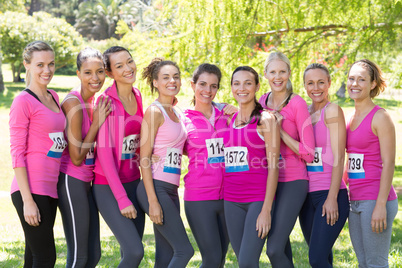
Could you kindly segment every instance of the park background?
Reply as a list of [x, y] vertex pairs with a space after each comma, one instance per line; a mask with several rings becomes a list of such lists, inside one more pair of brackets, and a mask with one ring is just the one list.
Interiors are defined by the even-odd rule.
[[[399, 211], [394, 222], [389, 261], [391, 267], [402, 267], [402, 136], [402, 74], [402, 0], [276, 0], [203, 0], [86, 0], [0, 0], [0, 210], [0, 267], [22, 267], [24, 248], [24, 236], [16, 213], [10, 199], [9, 191], [13, 173], [9, 148], [8, 114], [13, 98], [26, 87], [23, 81], [25, 74], [22, 65], [22, 50], [30, 41], [43, 40], [51, 44], [55, 49], [57, 70], [49, 88], [56, 90], [62, 100], [71, 89], [80, 85], [75, 73], [76, 68], [74, 64], [77, 53], [87, 45], [103, 51], [113, 45], [120, 45], [130, 49], [138, 67], [136, 87], [141, 90], [146, 108], [155, 98], [140, 77], [141, 70], [156, 56], [176, 61], [181, 69], [183, 87], [178, 97], [180, 109], [188, 108], [193, 95], [190, 86], [190, 75], [198, 65], [204, 62], [217, 64], [223, 71], [223, 79], [216, 100], [235, 104], [230, 91], [230, 75], [236, 66], [249, 65], [255, 68], [261, 76], [261, 95], [269, 90], [268, 82], [263, 77], [263, 64], [270, 51], [282, 51], [291, 59], [293, 89], [308, 101], [303, 89], [302, 76], [304, 68], [310, 63], [317, 62], [325, 64], [329, 69], [332, 77], [331, 100], [343, 108], [346, 116], [353, 111], [353, 103], [344, 92], [347, 70], [356, 59], [368, 58], [378, 63], [385, 73], [388, 89], [374, 101], [389, 112], [396, 126], [397, 138], [397, 152], [394, 185], [399, 193]], [[350, 241], [347, 223], [334, 247], [334, 267], [357, 267], [357, 261]], [[120, 259], [119, 245], [103, 221], [101, 225], [102, 256], [98, 267], [116, 267]], [[308, 249], [297, 222], [291, 237], [295, 267], [308, 267]], [[55, 226], [57, 257], [56, 267], [65, 267], [66, 247], [61, 221], [59, 214]], [[143, 242], [146, 253], [140, 267], [153, 267], [154, 245], [152, 226], [148, 220]], [[196, 252], [188, 267], [198, 267], [202, 259], [182, 210], [182, 215], [191, 241]], [[234, 253], [230, 248], [225, 267], [238, 267]], [[271, 267], [264, 248], [260, 261], [260, 267]], [[107, 78], [103, 90], [110, 86], [111, 80]], [[182, 175], [186, 173], [186, 163], [184, 158]]]

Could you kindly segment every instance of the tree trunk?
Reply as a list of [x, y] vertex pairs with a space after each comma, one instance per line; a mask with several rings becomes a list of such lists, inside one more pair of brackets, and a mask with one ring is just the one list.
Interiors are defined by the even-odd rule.
[[4, 81], [2, 71], [2, 55], [0, 51], [0, 92], [1, 94], [4, 90]]
[[41, 0], [31, 0], [31, 3], [30, 8], [28, 12], [28, 14], [32, 16], [33, 13], [39, 11], [40, 11], [41, 7]]

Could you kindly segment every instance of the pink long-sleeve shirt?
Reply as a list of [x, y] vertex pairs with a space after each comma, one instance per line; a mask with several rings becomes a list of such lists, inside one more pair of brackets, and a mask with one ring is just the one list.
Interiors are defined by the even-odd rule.
[[[28, 181], [31, 193], [41, 195], [49, 196], [53, 198], [58, 198], [57, 191], [57, 186], [60, 164], [60, 159], [63, 151], [67, 145], [63, 133], [66, 123], [65, 117], [60, 108], [58, 113], [52, 111], [44, 105], [37, 99], [26, 91], [22, 91], [14, 100], [10, 109], [10, 117], [9, 121], [12, 164], [13, 168], [25, 167], [27, 171]], [[11, 187], [11, 194], [19, 190], [18, 183], [14, 176]], [[59, 107], [59, 99], [57, 94], [53, 90], [49, 90], [58, 105]]]
[[[315, 147], [314, 133], [306, 102], [299, 96], [296, 95], [288, 101], [290, 102], [279, 112], [283, 117], [281, 125], [283, 130], [291, 137], [299, 142], [299, 155], [294, 152], [281, 140], [280, 147], [280, 152], [281, 156], [279, 162], [279, 171], [278, 182], [286, 182], [298, 180], [309, 180], [306, 167], [306, 162], [310, 162], [314, 161]], [[266, 103], [270, 92], [262, 95], [259, 101], [263, 108], [272, 111], [272, 109], [268, 108]]]
[[[122, 161], [127, 161], [127, 155], [132, 154], [123, 148], [125, 142], [133, 142], [137, 140], [132, 134], [129, 138], [125, 136], [126, 120], [124, 108], [117, 94], [116, 81], [101, 96], [108, 96], [112, 101], [112, 111], [106, 119], [99, 130], [96, 143], [97, 154], [94, 171], [95, 175], [94, 184], [108, 184], [118, 204], [120, 210], [121, 210], [132, 204], [122, 184], [127, 183], [140, 178], [140, 173], [138, 160], [139, 158], [139, 143], [134, 151], [135, 156], [131, 158], [133, 176], [127, 181], [121, 178], [120, 173], [122, 165]], [[139, 89], [133, 88], [133, 92], [137, 102], [137, 113], [129, 118], [131, 124], [134, 120], [137, 124], [137, 130], [132, 132], [139, 137], [143, 115], [142, 98]]]

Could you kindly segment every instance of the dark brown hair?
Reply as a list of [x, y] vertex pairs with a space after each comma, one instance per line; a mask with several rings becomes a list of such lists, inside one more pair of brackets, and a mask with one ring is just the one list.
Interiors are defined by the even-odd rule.
[[110, 56], [110, 55], [118, 52], [125, 51], [132, 57], [131, 53], [125, 48], [120, 46], [113, 46], [109, 48], [103, 53], [103, 60], [105, 65], [105, 69], [110, 72], [111, 71]]
[[177, 68], [180, 75], [180, 70], [176, 63], [172, 61], [167, 61], [162, 58], [157, 57], [152, 60], [150, 64], [146, 67], [144, 69], [142, 73], [142, 78], [148, 83], [151, 88], [151, 92], [153, 93], [158, 90], [155, 88], [153, 84], [153, 80], [157, 80], [159, 72], [162, 67], [167, 65], [171, 65]]
[[[196, 84], [199, 78], [203, 73], [207, 73], [216, 75], [218, 79], [218, 90], [220, 87], [220, 83], [222, 76], [222, 74], [219, 68], [215, 65], [207, 63], [202, 63], [204, 64], [199, 65], [192, 75], [192, 81], [195, 85]], [[192, 101], [195, 106], [195, 96], [194, 96]]]

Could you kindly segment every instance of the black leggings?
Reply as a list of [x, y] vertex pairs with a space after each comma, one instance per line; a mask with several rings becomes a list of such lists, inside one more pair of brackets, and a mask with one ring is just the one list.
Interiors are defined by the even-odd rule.
[[308, 191], [308, 180], [295, 180], [297, 181], [283, 182], [279, 182], [277, 188], [272, 220], [272, 226], [267, 239], [267, 254], [273, 268], [293, 268], [292, 252], [289, 237], [292, 231], [300, 211], [306, 198]]
[[35, 227], [28, 224], [24, 218], [23, 206], [24, 206], [20, 191], [17, 191], [11, 194], [12, 201], [16, 209], [21, 222], [25, 237], [25, 244], [24, 267], [28, 268], [53, 268], [56, 261], [56, 251], [53, 230], [56, 214], [58, 200], [47, 196], [32, 194], [33, 199], [38, 207], [40, 213], [41, 219], [39, 226]]
[[139, 207], [136, 196], [136, 190], [140, 180], [135, 180], [135, 181], [123, 184], [129, 198], [137, 211], [137, 215], [136, 219], [128, 219], [122, 215], [117, 202], [111, 190], [109, 185], [104, 185], [94, 184], [93, 189], [94, 197], [99, 210], [103, 218], [113, 233], [120, 245], [121, 257], [119, 268], [132, 267], [138, 267], [143, 257], [144, 253], [142, 238], [144, 230], [145, 220], [145, 216], [143, 210]]
[[64, 230], [67, 244], [67, 260], [66, 267], [72, 267], [76, 268], [85, 267], [90, 268], [96, 266], [101, 256], [100, 238], [99, 229], [99, 217], [97, 208], [93, 196], [90, 182], [85, 182], [60, 172], [58, 184], [59, 208], [62, 217]]
[[329, 190], [318, 191], [312, 192], [308, 194], [306, 200], [300, 213], [299, 220], [304, 236], [309, 247], [309, 259], [310, 265], [314, 268], [328, 268], [333, 267], [332, 248], [344, 225], [349, 214], [349, 203], [347, 189], [341, 189], [338, 194], [337, 198], [338, 204], [339, 220], [332, 226], [327, 224], [326, 215], [322, 218], [322, 207], [328, 195]]
[[187, 219], [200, 251], [202, 258], [202, 264], [199, 268], [224, 268], [226, 254], [228, 249], [229, 239], [226, 226], [224, 211], [224, 200], [209, 200], [207, 201], [185, 201], [185, 211]]
[[[163, 181], [153, 180], [156, 194], [163, 212], [163, 225], [153, 224], [154, 229], [156, 249], [155, 252], [155, 268], [162, 268], [166, 267], [173, 268], [185, 268], [194, 253], [192, 246], [189, 240], [180, 215], [180, 204], [177, 190], [177, 186]], [[149, 215], [149, 204], [145, 188], [142, 180], [137, 190], [138, 200], [144, 211]]]
[[226, 201], [225, 199], [224, 204], [225, 216], [230, 240], [233, 249], [236, 255], [238, 262], [240, 268], [252, 268], [250, 267], [259, 268], [259, 260], [266, 238], [262, 239], [258, 236], [258, 232], [256, 229], [256, 225], [257, 219], [261, 211], [263, 205], [262, 201], [255, 202], [241, 203]]

